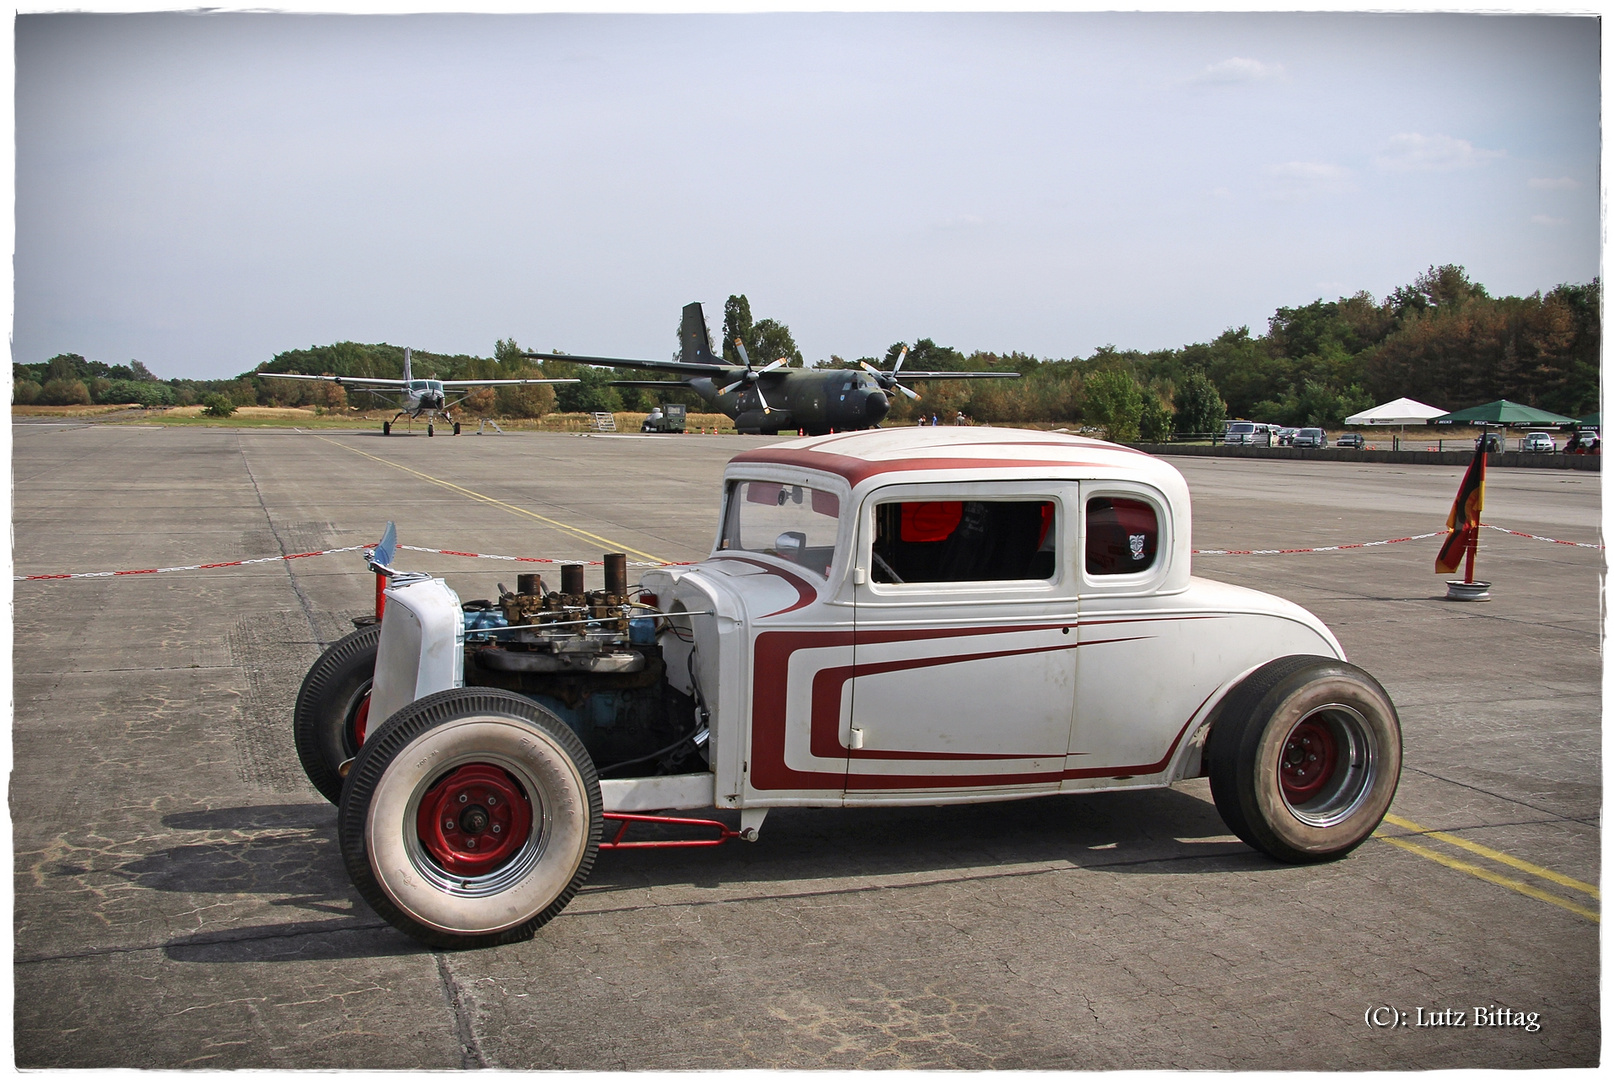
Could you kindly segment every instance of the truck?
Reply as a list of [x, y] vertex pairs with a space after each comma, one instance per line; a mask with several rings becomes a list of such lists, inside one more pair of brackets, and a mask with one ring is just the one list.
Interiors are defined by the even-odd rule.
[[641, 433], [684, 433], [686, 429], [686, 407], [680, 403], [654, 406], [641, 425]]
[[333, 644], [308, 672], [293, 715], [298, 753], [311, 783], [337, 805], [340, 852], [360, 896], [396, 928], [435, 948], [466, 948], [525, 940], [568, 904], [603, 850], [641, 846], [622, 837], [638, 821], [706, 824], [717, 834], [680, 845], [756, 839], [773, 808], [941, 805], [1159, 788], [1202, 776], [1231, 832], [1272, 859], [1295, 864], [1341, 858], [1370, 836], [1388, 809], [1401, 773], [1401, 726], [1391, 698], [1311, 612], [1278, 597], [1192, 575], [1190, 491], [1169, 463], [1123, 446], [1077, 436], [981, 427], [874, 429], [788, 441], [743, 451], [724, 468], [718, 531], [704, 561], [648, 568], [630, 585], [625, 555], [606, 554], [603, 589], [585, 592], [582, 565], [563, 565], [557, 589], [531, 574], [495, 599], [463, 602], [443, 579], [376, 564], [386, 578], [382, 619]]

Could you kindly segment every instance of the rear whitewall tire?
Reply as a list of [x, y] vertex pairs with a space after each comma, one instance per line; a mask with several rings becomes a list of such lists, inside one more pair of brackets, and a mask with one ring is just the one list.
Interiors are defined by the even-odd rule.
[[[358, 891], [375, 910], [400, 930], [436, 948], [467, 948], [525, 940], [566, 906], [591, 870], [601, 837], [602, 805], [594, 766], [576, 736], [554, 715], [521, 695], [483, 688], [461, 688], [438, 693], [408, 705], [367, 739], [344, 787], [338, 829], [344, 858]], [[435, 855], [444, 840], [422, 829], [420, 807], [467, 768], [498, 771], [503, 789], [521, 793], [531, 814], [527, 834], [498, 865], [475, 872], [455, 871]]]

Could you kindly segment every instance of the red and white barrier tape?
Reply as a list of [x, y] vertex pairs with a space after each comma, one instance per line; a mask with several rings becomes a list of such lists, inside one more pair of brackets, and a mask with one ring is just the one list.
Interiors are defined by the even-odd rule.
[[337, 553], [367, 550], [375, 545], [356, 545], [350, 547], [251, 559], [149, 569], [33, 575], [15, 575], [13, 581], [53, 580], [147, 575], [241, 566], [314, 557]]
[[[13, 581], [63, 580], [81, 578], [99, 578], [148, 575], [242, 566], [315, 557], [333, 554], [371, 550], [376, 545], [364, 544], [333, 549], [239, 560], [159, 568], [92, 572], [27, 575], [14, 575]], [[473, 558], [558, 565], [563, 563], [575, 565], [602, 566], [604, 561], [583, 561], [495, 555], [400, 545], [405, 550]], [[632, 562], [628, 566], [645, 567], [690, 564], [684, 563]]]
[[[465, 552], [448, 549], [435, 549], [405, 545], [398, 545], [401, 550], [471, 558], [556, 565], [566, 564], [571, 565], [598, 566], [604, 565], [602, 560], [587, 561], [499, 555]], [[625, 565], [632, 567], [655, 567], [693, 564], [688, 562], [646, 562], [630, 562]]]
[[1293, 549], [1239, 550], [1213, 549], [1194, 549], [1192, 555], [1220, 556], [1235, 555], [1278, 555], [1343, 551], [1390, 545], [1419, 540], [1447, 534], [1445, 529], [1439, 531], [1413, 536], [1376, 541], [1342, 545]]
[[1498, 526], [1486, 524], [1482, 524], [1483, 528], [1496, 530], [1511, 535], [1560, 545], [1603, 550], [1605, 546], [1600, 544], [1566, 541], [1508, 529]]
[[[332, 549], [249, 559], [146, 569], [13, 576], [13, 581], [38, 581], [149, 575], [224, 568], [309, 558], [333, 554], [370, 550], [375, 545], [365, 544]], [[1349, 551], [1397, 544], [1447, 535], [1444, 530], [1400, 538], [1350, 544], [1292, 549], [1194, 549], [1191, 554], [1201, 556], [1260, 556]], [[603, 561], [583, 561], [501, 555], [403, 545], [398, 545], [402, 550], [460, 557], [535, 564], [601, 566]], [[1512, 530], [1493, 525], [1481, 527], [1524, 538], [1566, 546], [1602, 550], [1605, 545], [1561, 540]], [[692, 563], [658, 562], [630, 562], [631, 567], [688, 565]]]

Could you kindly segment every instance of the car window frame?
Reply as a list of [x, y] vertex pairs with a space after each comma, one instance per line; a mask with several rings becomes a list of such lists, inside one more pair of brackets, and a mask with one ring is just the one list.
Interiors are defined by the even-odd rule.
[[[856, 546], [853, 561], [860, 601], [885, 603], [918, 602], [982, 602], [1049, 599], [1073, 594], [1073, 576], [1069, 538], [1074, 535], [1072, 500], [1078, 497], [1079, 482], [1067, 480], [985, 480], [920, 482], [888, 485], [872, 490], [861, 500], [857, 514]], [[872, 554], [876, 507], [892, 503], [938, 501], [1053, 502], [1055, 506], [1054, 531], [1054, 572], [1051, 578], [1033, 578], [893, 583], [876, 581]]]
[[[1070, 553], [1082, 596], [1140, 595], [1155, 593], [1166, 583], [1172, 567], [1176, 537], [1174, 520], [1166, 494], [1151, 486], [1136, 481], [1107, 480], [1087, 480], [1080, 485], [1080, 497], [1077, 541]], [[1088, 573], [1086, 565], [1086, 547], [1088, 535], [1087, 507], [1091, 500], [1105, 497], [1129, 499], [1148, 503], [1154, 511], [1157, 525], [1156, 557], [1152, 566], [1138, 573], [1101, 575]]]

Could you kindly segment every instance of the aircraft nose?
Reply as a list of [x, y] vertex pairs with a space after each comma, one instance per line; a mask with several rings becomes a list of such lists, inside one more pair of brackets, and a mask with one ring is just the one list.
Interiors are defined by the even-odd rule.
[[865, 396], [864, 408], [869, 421], [878, 421], [886, 415], [890, 407], [890, 402], [882, 391], [875, 390], [868, 392]]

